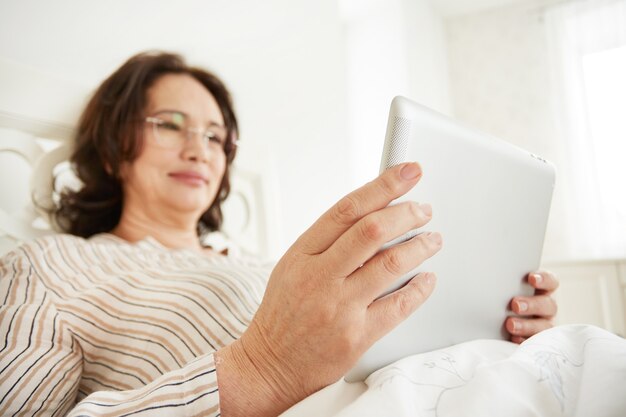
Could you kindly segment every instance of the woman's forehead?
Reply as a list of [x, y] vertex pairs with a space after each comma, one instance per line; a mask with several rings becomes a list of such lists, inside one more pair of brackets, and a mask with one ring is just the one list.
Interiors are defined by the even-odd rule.
[[223, 125], [223, 117], [219, 106], [216, 100], [203, 84], [191, 76], [186, 74], [167, 74], [158, 78], [152, 86], [148, 89], [147, 96], [147, 114], [153, 114], [165, 110], [182, 112], [191, 120], [198, 123], [210, 122], [212, 121]]

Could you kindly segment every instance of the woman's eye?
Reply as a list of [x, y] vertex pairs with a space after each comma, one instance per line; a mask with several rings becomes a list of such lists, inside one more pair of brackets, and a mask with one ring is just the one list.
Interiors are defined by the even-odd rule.
[[211, 143], [221, 145], [223, 144], [223, 140], [216, 134], [211, 132], [207, 132], [205, 135], [206, 140]]
[[182, 129], [183, 128], [179, 125], [175, 123], [171, 122], [163, 121], [159, 126], [164, 129], [174, 131], [181, 131]]

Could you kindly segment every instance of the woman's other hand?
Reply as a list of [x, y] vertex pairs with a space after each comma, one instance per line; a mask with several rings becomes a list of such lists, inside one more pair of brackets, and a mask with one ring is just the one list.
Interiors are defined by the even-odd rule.
[[536, 271], [528, 274], [527, 280], [531, 286], [535, 287], [535, 295], [528, 297], [519, 296], [513, 298], [510, 305], [511, 310], [519, 316], [517, 317], [508, 317], [505, 322], [505, 326], [507, 330], [511, 335], [511, 342], [520, 343], [537, 333], [553, 326], [553, 319], [557, 312], [557, 305], [552, 296], [553, 292], [558, 288], [559, 283], [555, 276], [551, 272], [545, 271]]
[[390, 202], [409, 191], [421, 178], [421, 169], [417, 163], [407, 163], [389, 169], [376, 179], [346, 196], [329, 210], [292, 245], [273, 270], [263, 301], [249, 328], [239, 340], [218, 352], [218, 377], [223, 415], [276, 415], [309, 395], [341, 378], [371, 345], [412, 313], [429, 297], [435, 286], [435, 276], [430, 273], [419, 274], [400, 289], [383, 297], [378, 298], [398, 277], [410, 271], [439, 250], [442, 244], [439, 233], [424, 233], [404, 243], [379, 252], [382, 245], [412, 229], [425, 225], [431, 218], [431, 206], [408, 202], [387, 206]]

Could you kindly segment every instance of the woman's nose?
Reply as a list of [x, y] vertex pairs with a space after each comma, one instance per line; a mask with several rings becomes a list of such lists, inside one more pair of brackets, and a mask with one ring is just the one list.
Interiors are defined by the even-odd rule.
[[187, 131], [187, 139], [184, 146], [183, 151], [183, 156], [185, 159], [196, 160], [203, 162], [207, 162], [211, 156], [211, 152], [207, 143], [204, 137], [204, 132], [191, 129]]

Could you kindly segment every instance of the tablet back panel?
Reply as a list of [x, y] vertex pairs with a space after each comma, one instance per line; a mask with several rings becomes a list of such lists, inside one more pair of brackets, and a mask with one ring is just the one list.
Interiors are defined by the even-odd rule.
[[362, 380], [372, 372], [405, 356], [432, 350], [475, 339], [498, 339], [507, 337], [503, 327], [508, 305], [514, 295], [531, 294], [531, 288], [524, 280], [527, 273], [539, 267], [554, 182], [554, 168], [550, 163], [513, 145], [463, 126], [444, 116], [402, 97], [397, 97], [392, 101], [380, 171], [404, 161], [419, 161], [423, 170], [423, 177], [414, 189], [396, 201], [410, 200], [430, 203], [433, 208], [432, 221], [419, 231], [440, 231], [443, 237], [443, 247], [439, 253], [396, 282], [389, 291], [398, 288], [418, 272], [431, 271], [437, 274], [437, 285], [431, 297], [406, 320], [371, 347], [345, 378], [349, 381]]

